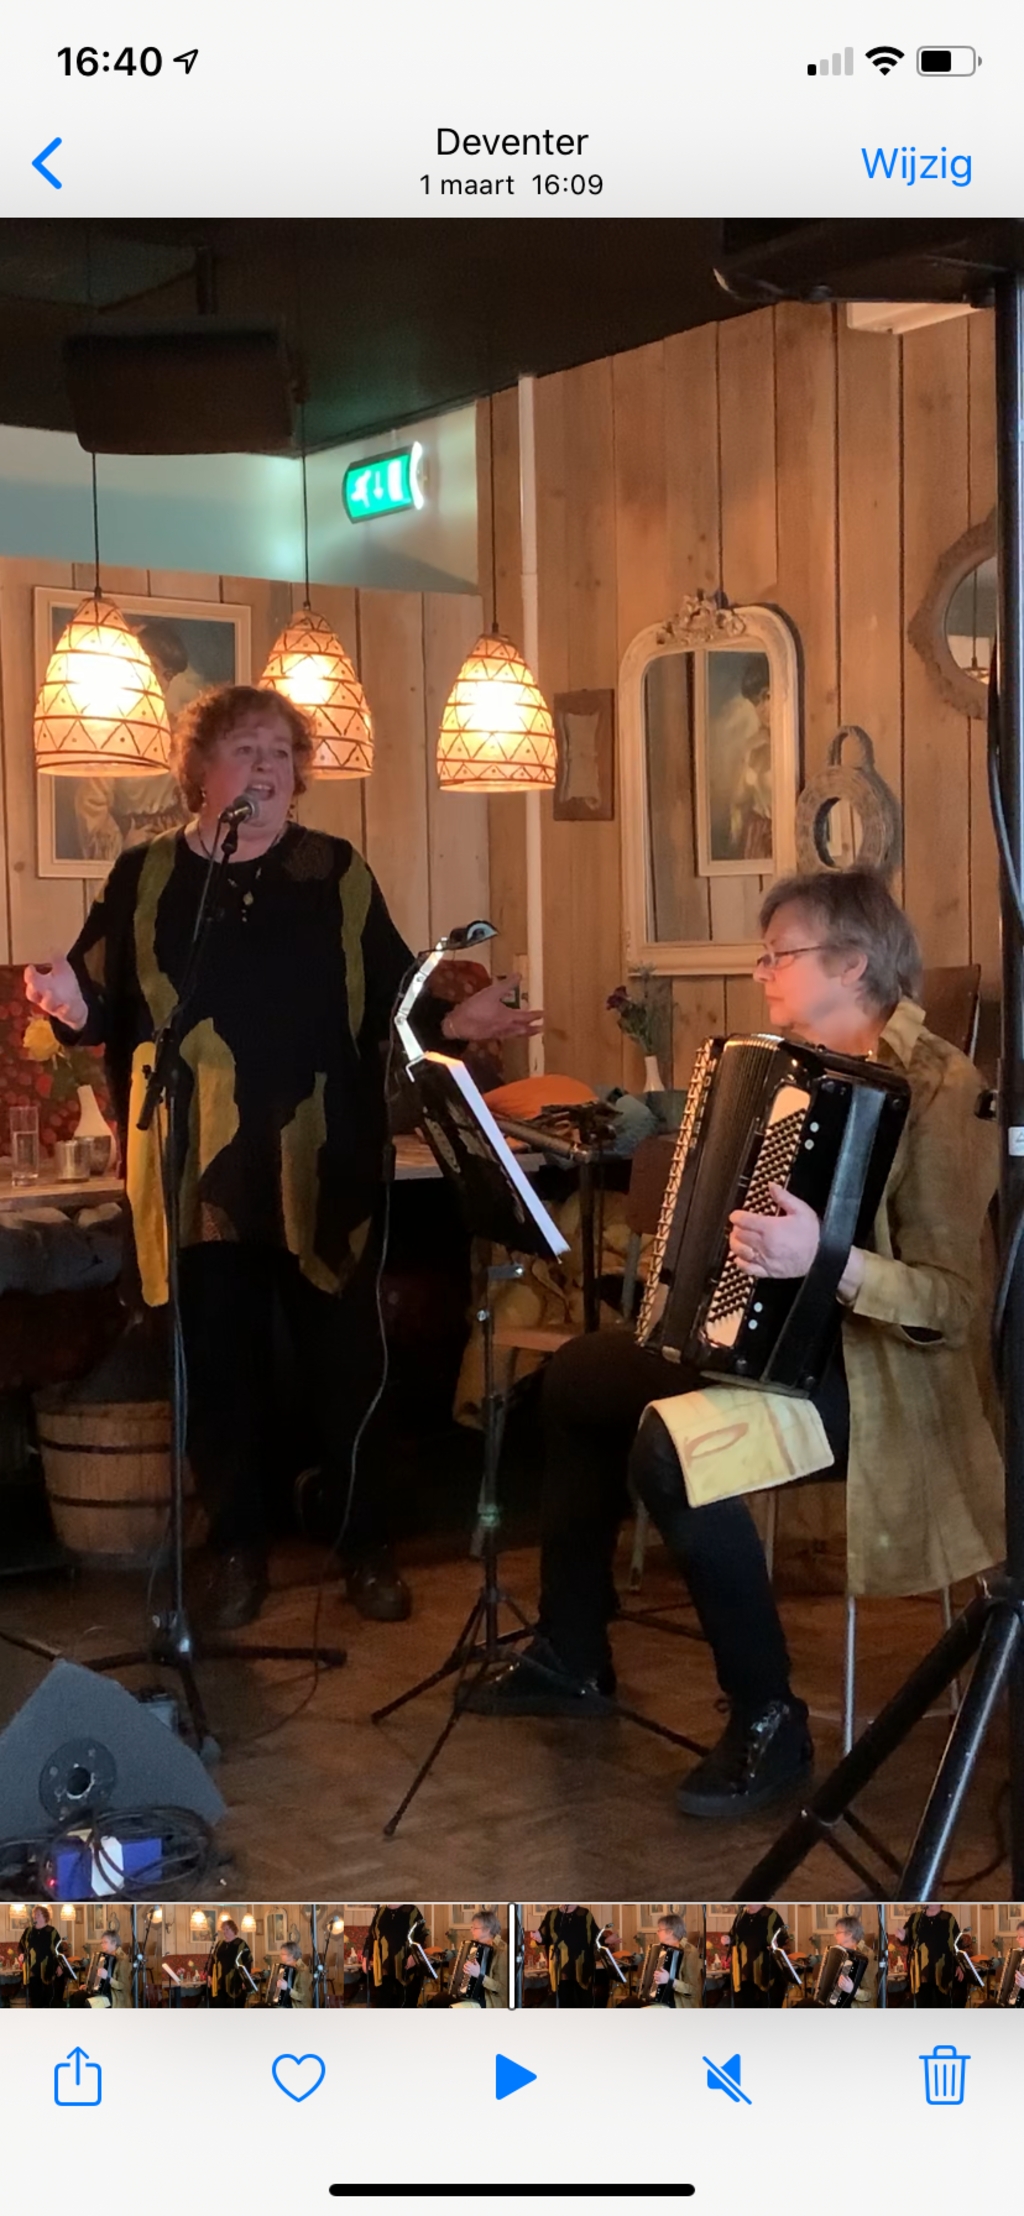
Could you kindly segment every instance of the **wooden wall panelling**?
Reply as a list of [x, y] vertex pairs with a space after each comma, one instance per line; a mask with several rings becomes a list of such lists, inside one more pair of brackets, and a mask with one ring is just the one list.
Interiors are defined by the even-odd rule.
[[[969, 829], [970, 821], [969, 721], [942, 700], [918, 653], [909, 647], [905, 659], [904, 785], [906, 845], [904, 876], [905, 906], [920, 935], [926, 964], [966, 962], [970, 949]], [[904, 338], [904, 603], [909, 620], [927, 591], [938, 556], [962, 534], [968, 522], [967, 319], [927, 327]]]
[[[572, 688], [616, 686], [617, 676], [615, 443], [617, 414], [614, 398], [612, 361], [586, 365], [575, 373], [573, 399], [565, 420], [568, 503], [567, 514], [569, 683]], [[589, 1081], [620, 1083], [622, 1072], [622, 1033], [604, 1003], [622, 975], [622, 923], [618, 821], [551, 826], [569, 834], [573, 1073]]]
[[[998, 866], [988, 793], [986, 727], [982, 719], [969, 720], [971, 830], [970, 835], [970, 956], [982, 967], [983, 1033], [979, 1038], [979, 1050], [990, 1063], [998, 1051], [998, 1015], [995, 1005], [1001, 993], [1001, 967]], [[996, 454], [994, 317], [988, 313], [971, 316], [967, 324], [969, 392], [968, 519], [970, 526], [982, 522], [994, 507], [996, 498]]]
[[[436, 739], [444, 706], [462, 661], [480, 633], [483, 621], [482, 605], [475, 597], [435, 592], [424, 597], [424, 642], [427, 810], [429, 842], [430, 944], [454, 926], [489, 915], [488, 799], [482, 795], [441, 792], [436, 777]], [[490, 944], [475, 956], [490, 965]]]
[[[665, 452], [667, 587], [666, 616], [697, 590], [712, 592], [720, 588], [722, 567], [718, 391], [719, 326], [711, 325], [669, 338], [665, 343]], [[703, 1038], [721, 1029], [724, 1019], [724, 981], [705, 977], [673, 980], [674, 1032], [674, 1083], [687, 1084], [695, 1052]], [[696, 880], [694, 937], [711, 937], [709, 880]]]
[[360, 613], [364, 686], [374, 705], [376, 739], [373, 777], [366, 781], [366, 854], [397, 926], [413, 949], [426, 947], [429, 929], [429, 878], [422, 599], [419, 594], [377, 591], [361, 595]]
[[288, 620], [295, 603], [294, 589], [288, 582], [281, 580], [262, 580], [233, 576], [222, 576], [220, 596], [224, 603], [249, 606], [251, 614], [251, 655], [252, 683], [258, 684], [272, 647]]
[[[560, 373], [538, 381], [536, 392], [537, 515], [539, 590], [539, 682], [547, 700], [570, 686], [569, 552], [567, 538], [567, 512], [585, 492], [570, 475], [567, 448], [567, 386], [576, 373]], [[543, 801], [543, 898], [545, 961], [546, 1061], [549, 1071], [584, 1076], [574, 1038], [576, 964], [579, 952], [573, 938], [572, 911], [573, 825], [554, 821], [550, 800]]]
[[[491, 538], [491, 408], [482, 401], [477, 410], [477, 456], [479, 575], [486, 621], [496, 620], [505, 633], [522, 646], [521, 553], [519, 482], [518, 395], [515, 387], [493, 397], [494, 452], [493, 463], [496, 549]], [[504, 795], [487, 802], [491, 917], [498, 927], [498, 937], [490, 944], [494, 973], [509, 973], [526, 950], [526, 801], [520, 796]], [[505, 1051], [505, 1066], [510, 1077], [525, 1074], [528, 1060], [526, 1044], [510, 1042]], [[493, 574], [495, 550], [498, 574]]]
[[[774, 311], [770, 309], [721, 325], [718, 368], [722, 573], [723, 588], [734, 604], [774, 601], [778, 563]], [[712, 938], [743, 943], [758, 938], [757, 917], [765, 878], [753, 874], [743, 877], [714, 877], [709, 880]]]
[[724, 1031], [726, 1026], [725, 979], [711, 977], [676, 978], [672, 982], [674, 1010], [673, 1044], [674, 1048], [673, 1085], [678, 1088], [689, 1084], [696, 1052], [704, 1040]]
[[778, 603], [796, 626], [802, 646], [804, 697], [804, 778], [822, 767], [839, 722], [837, 592], [836, 441], [836, 362], [833, 311], [786, 302], [775, 309], [778, 473]]
[[734, 976], [725, 979], [725, 1000], [726, 1027], [729, 1032], [765, 1029], [767, 1020], [762, 984], [752, 977], [746, 978]]
[[721, 585], [718, 402], [718, 366], [719, 326], [708, 325], [665, 340], [665, 479], [667, 503], [668, 604], [658, 615], [669, 615], [684, 597], [703, 589], [711, 593]]
[[[636, 633], [671, 614], [666, 471], [666, 348], [660, 343], [619, 355], [613, 361], [616, 618], [616, 660], [617, 666]], [[658, 1035], [665, 1082], [672, 1083], [674, 1003], [670, 980], [663, 980]], [[634, 1090], [641, 1088], [644, 1061], [637, 1044], [619, 1034], [621, 1080]], [[616, 764], [616, 882], [621, 887], [622, 785]], [[681, 790], [675, 794], [680, 807], [690, 804], [690, 763], [688, 754], [679, 764]], [[611, 986], [595, 982], [595, 991], [602, 1005]], [[655, 1001], [657, 989], [652, 983], [651, 996]], [[604, 681], [617, 684], [617, 675]]]
[[722, 534], [722, 586], [733, 603], [773, 599], [778, 571], [774, 310], [768, 309], [723, 323], [719, 333], [718, 387], [719, 397]]
[[[903, 661], [905, 634], [901, 564], [902, 496], [901, 351], [896, 337], [851, 332], [842, 313], [838, 323], [838, 387], [840, 692], [838, 721], [861, 724], [873, 742], [876, 768], [899, 799], [903, 789]], [[902, 898], [902, 863], [890, 881], [896, 899]], [[857, 761], [851, 748], [844, 758]]]

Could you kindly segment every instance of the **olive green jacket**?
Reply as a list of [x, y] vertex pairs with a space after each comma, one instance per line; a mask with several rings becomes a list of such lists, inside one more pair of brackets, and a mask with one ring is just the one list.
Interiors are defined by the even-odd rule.
[[850, 1445], [847, 1496], [848, 1581], [852, 1593], [895, 1596], [932, 1591], [1000, 1562], [1004, 1549], [1002, 1458], [983, 1405], [989, 1316], [984, 1252], [990, 1241], [987, 1211], [998, 1181], [997, 1127], [975, 1115], [984, 1082], [963, 1053], [925, 1029], [923, 1010], [903, 998], [882, 1034], [878, 1058], [907, 1073], [911, 1089], [910, 1111], [876, 1221], [861, 1288], [843, 1319], [843, 1347], [850, 1397]]

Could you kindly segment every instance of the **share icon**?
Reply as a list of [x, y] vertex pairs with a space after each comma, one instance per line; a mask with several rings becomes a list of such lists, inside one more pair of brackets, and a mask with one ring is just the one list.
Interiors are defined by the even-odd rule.
[[709, 2088], [726, 2092], [731, 2100], [752, 2105], [751, 2098], [741, 2089], [741, 2059], [738, 2053], [721, 2066], [714, 2063], [706, 2056], [702, 2058], [707, 2066], [707, 2083]]

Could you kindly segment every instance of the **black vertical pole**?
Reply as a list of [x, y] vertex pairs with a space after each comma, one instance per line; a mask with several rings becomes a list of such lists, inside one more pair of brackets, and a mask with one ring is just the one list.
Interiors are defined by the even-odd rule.
[[[1024, 451], [1024, 277], [1017, 273], [1001, 276], [996, 288], [996, 335], [998, 486], [997, 592], [998, 596], [998, 765], [1010, 856], [1018, 886], [1024, 885]], [[1002, 952], [1002, 1026], [1000, 1083], [1001, 1177], [999, 1182], [1003, 1254], [1024, 1205], [1024, 950], [1016, 903], [1003, 871], [1001, 886]], [[1012, 1592], [1024, 1593], [1024, 1251], [1019, 1251], [1006, 1301], [1003, 1343], [1003, 1390], [1008, 1572]], [[1009, 1672], [1010, 1788], [1010, 1855], [1013, 1891], [1024, 1887], [1024, 1642], [1018, 1639]]]

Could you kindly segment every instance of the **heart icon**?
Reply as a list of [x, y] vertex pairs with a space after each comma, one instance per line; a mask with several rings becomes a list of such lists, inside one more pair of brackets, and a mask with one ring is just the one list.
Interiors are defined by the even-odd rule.
[[316, 2054], [307, 2054], [300, 2057], [290, 2054], [282, 2054], [275, 2059], [272, 2066], [272, 2075], [279, 2089], [295, 2102], [304, 2102], [319, 2088], [325, 2077], [325, 2062]]

